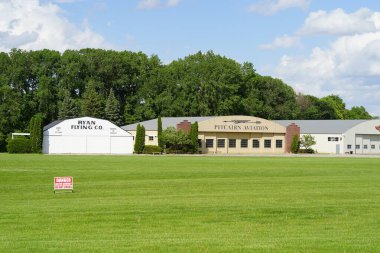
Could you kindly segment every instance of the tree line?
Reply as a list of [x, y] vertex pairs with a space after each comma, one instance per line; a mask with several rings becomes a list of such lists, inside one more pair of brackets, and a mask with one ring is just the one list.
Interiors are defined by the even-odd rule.
[[363, 106], [347, 109], [344, 102], [339, 96], [333, 95], [321, 98], [303, 94], [296, 94], [292, 88], [279, 79], [261, 75], [256, 72], [252, 63], [247, 62], [241, 64], [231, 59], [221, 56], [210, 51], [205, 53], [199, 52], [164, 65], [157, 55], [148, 56], [141, 52], [119, 51], [96, 49], [66, 50], [62, 53], [51, 50], [26, 51], [15, 48], [8, 53], [0, 52], [0, 150], [4, 150], [6, 137], [10, 132], [29, 131], [29, 121], [36, 115], [43, 115], [43, 126], [55, 120], [84, 116], [89, 116], [107, 119], [119, 125], [133, 123], [158, 117], [195, 116], [248, 115], [271, 119], [370, 119], [370, 116]]

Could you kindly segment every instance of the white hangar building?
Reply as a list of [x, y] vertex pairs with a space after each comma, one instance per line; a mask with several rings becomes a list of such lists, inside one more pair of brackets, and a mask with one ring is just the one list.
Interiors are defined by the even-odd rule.
[[294, 123], [300, 127], [300, 136], [310, 134], [315, 138], [316, 144], [312, 148], [319, 153], [342, 154], [380, 154], [380, 119], [374, 120], [277, 120], [276, 122], [284, 126]]
[[48, 154], [133, 154], [133, 138], [132, 134], [126, 131], [106, 120], [89, 117], [83, 117], [71, 119], [55, 121], [44, 127], [43, 132], [43, 153]]

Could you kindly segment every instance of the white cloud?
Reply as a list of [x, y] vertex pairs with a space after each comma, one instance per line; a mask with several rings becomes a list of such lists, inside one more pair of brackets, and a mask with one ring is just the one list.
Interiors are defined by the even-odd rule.
[[366, 8], [363, 8], [353, 13], [346, 13], [343, 9], [338, 9], [328, 12], [322, 10], [315, 12], [310, 13], [299, 33], [303, 35], [314, 34], [342, 35], [356, 34], [374, 32], [379, 29], [380, 21], [380, 13], [375, 13]]
[[80, 0], [55, 0], [55, 2], [63, 4], [69, 3], [73, 3], [78, 1]]
[[264, 15], [272, 15], [280, 11], [291, 8], [296, 8], [307, 9], [310, 4], [311, 0], [259, 0], [259, 1], [253, 4], [249, 7], [249, 11], [257, 13]]
[[142, 10], [145, 9], [153, 9], [169, 7], [174, 7], [180, 4], [181, 0], [168, 0], [164, 2], [162, 2], [159, 0], [142, 0], [138, 3], [137, 8]]
[[[313, 48], [309, 56], [292, 56], [286, 55], [282, 57], [281, 61], [273, 73], [292, 86], [298, 91], [320, 97], [332, 94], [338, 94], [344, 98], [348, 106], [363, 105], [373, 114], [380, 115], [379, 99], [380, 93], [380, 19], [378, 19], [380, 13], [365, 11], [362, 9], [354, 13], [359, 14], [349, 16], [360, 24], [367, 24], [369, 20], [373, 20], [372, 27], [365, 25], [368, 29], [361, 32], [356, 28], [350, 31], [344, 30], [344, 27], [335, 30], [334, 35], [349, 33], [347, 35], [339, 36], [328, 46], [324, 48], [317, 47]], [[345, 19], [349, 24], [353, 21], [346, 17]], [[331, 13], [338, 13], [341, 11], [334, 11]]]
[[85, 21], [81, 28], [76, 26], [60, 15], [61, 11], [57, 5], [51, 3], [43, 4], [38, 0], [30, 0], [26, 1], [20, 0], [0, 1], [0, 13], [2, 13], [2, 17], [0, 20], [0, 51], [8, 51], [13, 48], [19, 48], [27, 50], [50, 49], [61, 51], [68, 49], [78, 49], [87, 47], [102, 48], [108, 48], [111, 46], [107, 44], [102, 36], [92, 31]]
[[271, 42], [273, 43], [260, 45], [260, 49], [267, 50], [269, 50], [277, 48], [288, 48], [293, 47], [299, 45], [299, 37], [295, 36], [291, 36], [285, 35], [284, 36], [278, 37], [277, 36], [273, 42]]
[[166, 4], [168, 7], [172, 7], [176, 6], [180, 4], [181, 0], [168, 0]]

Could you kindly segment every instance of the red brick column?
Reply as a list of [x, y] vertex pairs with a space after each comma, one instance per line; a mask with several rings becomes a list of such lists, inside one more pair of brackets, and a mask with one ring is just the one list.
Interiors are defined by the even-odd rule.
[[285, 139], [285, 151], [286, 153], [290, 153], [291, 151], [291, 147], [294, 135], [296, 134], [298, 135], [298, 139], [300, 139], [300, 127], [294, 123], [293, 123], [288, 126], [287, 126], [286, 130]]
[[190, 134], [191, 126], [191, 122], [190, 122], [186, 120], [183, 121], [178, 124], [177, 124], [176, 128], [177, 130], [181, 129], [184, 132], [188, 134], [189, 132]]

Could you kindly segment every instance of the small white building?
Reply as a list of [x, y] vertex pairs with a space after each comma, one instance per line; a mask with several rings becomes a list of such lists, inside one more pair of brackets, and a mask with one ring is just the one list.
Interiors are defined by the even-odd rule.
[[316, 143], [312, 148], [318, 153], [341, 154], [380, 154], [380, 120], [375, 120], [278, 120], [277, 122], [285, 126], [294, 123], [300, 127], [300, 132], [301, 136], [308, 134], [312, 135], [315, 139]]
[[133, 138], [132, 134], [126, 131], [106, 120], [89, 117], [83, 117], [71, 119], [55, 121], [44, 127], [43, 132], [43, 153], [48, 154], [133, 154]]

